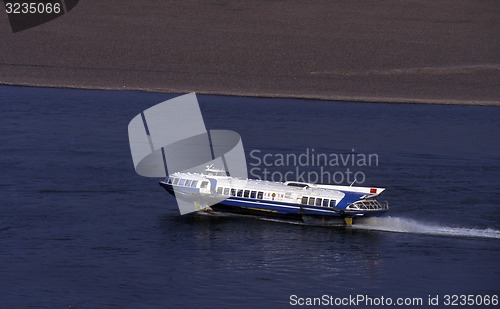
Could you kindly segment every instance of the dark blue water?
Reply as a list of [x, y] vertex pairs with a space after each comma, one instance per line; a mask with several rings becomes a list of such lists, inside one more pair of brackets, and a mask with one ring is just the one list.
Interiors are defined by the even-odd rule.
[[50, 89], [0, 86], [0, 303], [7, 308], [290, 308], [290, 296], [307, 297], [365, 295], [376, 297], [422, 297], [426, 304], [429, 295], [439, 295], [441, 304], [446, 294], [500, 295], [500, 200], [498, 196], [500, 169], [500, 109], [493, 107], [374, 104], [204, 96], [198, 96], [207, 129], [226, 129], [240, 132], [249, 160], [251, 151], [257, 149], [265, 153], [300, 153], [309, 148], [322, 153], [377, 153], [379, 165], [362, 168], [367, 177], [364, 185], [387, 187], [382, 197], [392, 205], [388, 216], [352, 227], [312, 226], [238, 217], [178, 216], [174, 198], [165, 193], [155, 179], [140, 177], [135, 173], [128, 143], [127, 124], [136, 114], [174, 95], [138, 92]]

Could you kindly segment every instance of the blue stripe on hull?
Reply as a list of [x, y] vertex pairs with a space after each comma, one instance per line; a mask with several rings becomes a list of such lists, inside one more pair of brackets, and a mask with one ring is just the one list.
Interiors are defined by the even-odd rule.
[[273, 212], [281, 214], [290, 214], [311, 215], [330, 216], [338, 217], [341, 215], [339, 213], [331, 209], [325, 208], [317, 208], [313, 206], [303, 205], [274, 201], [260, 200], [248, 199], [231, 197], [219, 203], [226, 206], [247, 208], [254, 209], [258, 209], [264, 211]]

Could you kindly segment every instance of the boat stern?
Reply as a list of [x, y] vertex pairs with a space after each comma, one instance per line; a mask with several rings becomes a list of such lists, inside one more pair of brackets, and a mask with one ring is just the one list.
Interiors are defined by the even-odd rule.
[[387, 201], [381, 203], [375, 199], [363, 199], [354, 202], [346, 206], [344, 212], [347, 217], [371, 216], [378, 216], [383, 214], [389, 210], [389, 206]]

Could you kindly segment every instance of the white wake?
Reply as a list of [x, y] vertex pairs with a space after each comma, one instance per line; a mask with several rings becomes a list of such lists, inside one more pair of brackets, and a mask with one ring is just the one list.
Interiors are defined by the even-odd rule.
[[443, 226], [426, 223], [411, 219], [387, 216], [388, 217], [379, 217], [367, 218], [357, 222], [351, 228], [359, 229], [374, 230], [391, 232], [420, 234], [444, 236], [477, 237], [500, 239], [500, 230], [490, 228], [482, 229], [462, 227], [455, 227]]

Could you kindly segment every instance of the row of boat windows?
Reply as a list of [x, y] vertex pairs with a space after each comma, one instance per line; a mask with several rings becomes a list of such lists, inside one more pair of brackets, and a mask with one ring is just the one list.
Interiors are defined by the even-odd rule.
[[230, 196], [233, 196], [251, 198], [263, 199], [264, 193], [265, 192], [260, 191], [256, 191], [239, 189], [219, 187], [215, 191], [219, 194]]
[[[185, 179], [173, 177], [170, 177], [167, 181], [168, 184], [178, 185], [179, 186], [192, 187], [196, 187], [198, 183], [198, 180]], [[208, 185], [208, 181], [202, 181], [200, 185], [201, 188], [206, 188]]]
[[[218, 194], [249, 198], [263, 199], [264, 192], [260, 191], [255, 191], [238, 189], [219, 187], [218, 186], [217, 191]], [[330, 207], [336, 207], [336, 200], [323, 198], [319, 198], [303, 196], [300, 202], [305, 205], [317, 206]]]
[[331, 207], [335, 207], [336, 205], [336, 200], [331, 199], [327, 199], [303, 196], [301, 202], [301, 204], [315, 206]]
[[[264, 191], [258, 191], [238, 189], [231, 188], [225, 187], [217, 187], [216, 192], [223, 195], [229, 196], [233, 196], [257, 199], [263, 199], [264, 195]], [[301, 204], [315, 206], [332, 207], [336, 207], [336, 200], [303, 196], [301, 200]], [[170, 177], [166, 183], [180, 186], [191, 187], [196, 187], [198, 183], [198, 180], [182, 179], [183, 178]], [[206, 188], [208, 185], [208, 181], [202, 181], [199, 188]]]

